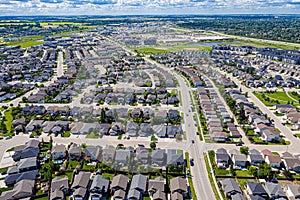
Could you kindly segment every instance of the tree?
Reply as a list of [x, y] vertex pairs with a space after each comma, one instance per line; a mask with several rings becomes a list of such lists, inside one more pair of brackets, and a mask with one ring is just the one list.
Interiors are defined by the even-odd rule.
[[250, 166], [248, 170], [250, 175], [255, 176], [257, 176], [257, 168], [254, 166]]
[[156, 148], [156, 143], [155, 142], [151, 142], [150, 145], [151, 148], [154, 149]]
[[230, 165], [230, 173], [232, 176], [236, 176], [236, 173], [233, 167], [233, 165]]
[[245, 146], [241, 147], [240, 148], [240, 153], [243, 154], [248, 155], [249, 151], [249, 147]]

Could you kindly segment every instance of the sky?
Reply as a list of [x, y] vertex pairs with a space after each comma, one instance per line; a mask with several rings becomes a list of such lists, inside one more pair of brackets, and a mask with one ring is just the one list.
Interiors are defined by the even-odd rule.
[[162, 14], [300, 14], [300, 0], [0, 0], [0, 15], [3, 16], [19, 15], [17, 16], [38, 15], [117, 15], [154, 14], [161, 15]]

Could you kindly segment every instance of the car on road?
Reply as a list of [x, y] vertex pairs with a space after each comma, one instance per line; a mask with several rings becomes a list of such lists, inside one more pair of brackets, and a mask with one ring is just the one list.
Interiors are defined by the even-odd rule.
[[191, 156], [190, 161], [190, 166], [194, 166], [194, 160]]
[[143, 144], [138, 144], [139, 147], [145, 147], [145, 145]]
[[191, 140], [192, 144], [194, 144], [196, 142], [193, 140]]
[[13, 136], [9, 136], [4, 139], [8, 140], [12, 138], [12, 137]]
[[243, 146], [243, 143], [239, 142], [240, 143], [236, 143], [236, 146]]

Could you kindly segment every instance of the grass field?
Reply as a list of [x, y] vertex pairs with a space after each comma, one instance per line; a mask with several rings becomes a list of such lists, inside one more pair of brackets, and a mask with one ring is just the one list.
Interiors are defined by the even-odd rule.
[[43, 40], [44, 36], [39, 35], [35, 35], [37, 36], [24, 37], [17, 41], [12, 41], [6, 42], [6, 44], [12, 46], [16, 46], [20, 45], [22, 48], [26, 48], [32, 46], [43, 44], [44, 42]]
[[146, 47], [134, 48], [133, 50], [137, 52], [137, 53], [148, 54], [158, 54], [170, 52], [174, 52], [186, 50], [197, 51], [211, 51], [212, 48], [211, 47], [203, 46], [191, 46], [188, 44], [180, 44], [182, 45], [178, 45], [169, 47]]
[[299, 101], [296, 101], [287, 96], [288, 95], [284, 92], [276, 92], [272, 93], [262, 92], [254, 92], [254, 93], [258, 99], [259, 98], [266, 106], [275, 106], [277, 103], [282, 104], [287, 104], [289, 103], [294, 105], [295, 106], [299, 106]]

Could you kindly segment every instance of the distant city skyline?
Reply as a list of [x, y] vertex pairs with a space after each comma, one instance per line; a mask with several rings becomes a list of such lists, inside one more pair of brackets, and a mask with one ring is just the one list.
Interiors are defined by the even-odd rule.
[[0, 15], [3, 16], [17, 15], [21, 16], [32, 15], [118, 15], [163, 14], [300, 14], [300, 0], [0, 0]]

